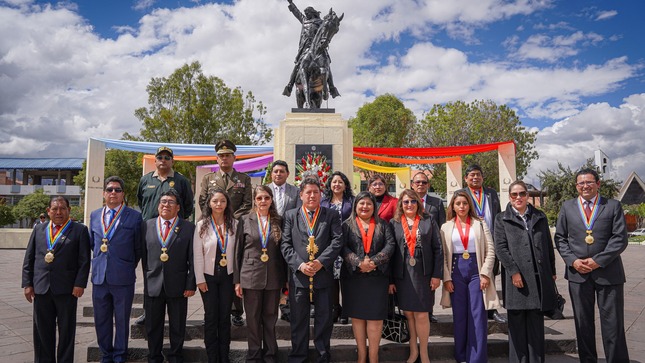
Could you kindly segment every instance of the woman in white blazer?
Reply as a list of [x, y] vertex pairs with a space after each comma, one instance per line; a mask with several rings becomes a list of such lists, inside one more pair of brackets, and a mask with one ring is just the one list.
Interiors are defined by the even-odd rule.
[[233, 265], [236, 235], [240, 233], [238, 221], [233, 218], [233, 213], [229, 196], [222, 190], [218, 189], [209, 193], [201, 220], [197, 223], [193, 242], [194, 256], [194, 265], [197, 287], [200, 291], [204, 307], [204, 340], [208, 358], [208, 362], [230, 362], [229, 353], [230, 349], [231, 331], [230, 313], [234, 290], [233, 281]]
[[463, 332], [454, 336], [456, 362], [487, 362], [487, 315], [486, 310], [498, 308], [499, 302], [494, 284], [493, 268], [495, 257], [493, 240], [487, 225], [477, 217], [471, 198], [466, 192], [458, 191], [453, 196], [448, 207], [448, 221], [440, 227], [444, 256], [444, 279], [441, 304], [444, 308], [452, 307], [454, 328], [455, 332]]

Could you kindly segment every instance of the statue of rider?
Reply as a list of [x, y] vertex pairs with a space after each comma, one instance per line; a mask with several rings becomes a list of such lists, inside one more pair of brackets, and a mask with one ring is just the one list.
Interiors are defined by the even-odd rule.
[[[304, 16], [302, 13], [293, 2], [293, 0], [288, 0], [289, 5], [288, 7], [292, 14], [301, 22], [302, 27], [299, 44], [298, 52], [295, 59], [295, 65], [290, 77], [289, 81], [283, 92], [283, 96], [290, 96], [300, 64], [301, 55], [309, 48], [319, 28], [323, 21], [320, 17], [320, 12], [310, 6], [304, 9]], [[334, 98], [340, 95], [336, 87], [334, 85], [330, 66], [329, 68], [327, 81], [329, 86], [329, 93]], [[324, 50], [328, 65], [332, 62], [326, 49]]]

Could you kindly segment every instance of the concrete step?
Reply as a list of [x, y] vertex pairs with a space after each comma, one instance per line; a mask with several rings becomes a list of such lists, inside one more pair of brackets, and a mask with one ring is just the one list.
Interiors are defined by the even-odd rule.
[[[356, 347], [354, 339], [332, 339], [331, 344], [332, 362], [356, 362]], [[380, 361], [385, 362], [401, 362], [407, 360], [409, 344], [399, 344], [381, 340], [380, 351]], [[432, 360], [449, 359], [453, 358], [454, 344], [453, 338], [448, 337], [431, 337], [429, 343], [429, 352]], [[570, 353], [575, 353], [575, 339], [547, 336], [546, 345], [547, 353], [551, 355], [558, 355]], [[502, 334], [495, 334], [488, 337], [488, 357], [507, 357], [508, 347], [507, 335]], [[184, 346], [184, 362], [203, 362], [207, 360], [206, 352], [202, 341], [187, 341]], [[145, 361], [147, 353], [147, 343], [142, 340], [130, 340], [128, 361]], [[231, 342], [231, 350], [230, 355], [232, 363], [244, 362], [247, 349], [247, 343], [242, 341]], [[278, 362], [286, 362], [288, 353], [292, 342], [285, 340], [278, 340], [279, 349]], [[87, 362], [95, 362], [100, 360], [100, 353], [95, 342], [87, 347]], [[312, 344], [310, 344], [309, 361], [315, 361], [316, 352]], [[164, 351], [170, 348], [167, 342], [164, 346]]]
[[[94, 317], [94, 310], [93, 306], [89, 305], [91, 306], [84, 306], [82, 307], [82, 311], [83, 317]], [[143, 307], [135, 306], [133, 306], [131, 312], [130, 317], [132, 318], [136, 318], [143, 314], [144, 310]]]
[[[431, 336], [442, 336], [453, 337], [453, 324], [450, 316], [440, 316], [438, 323], [431, 323]], [[186, 340], [203, 340], [204, 328], [201, 321], [195, 320], [188, 320], [186, 326]], [[332, 338], [337, 339], [352, 339], [354, 338], [350, 320], [350, 324], [345, 325], [339, 324], [334, 324]], [[289, 323], [279, 319], [276, 325], [276, 335], [277, 339], [290, 340], [290, 327]], [[231, 326], [231, 339], [235, 341], [240, 340], [246, 340], [247, 334], [247, 325], [241, 327]], [[489, 321], [488, 328], [490, 334], [499, 334], [497, 333], [507, 334], [507, 324], [501, 324], [493, 321]], [[145, 326], [132, 324], [131, 327], [131, 339], [146, 339]], [[168, 338], [168, 324], [165, 324], [164, 337]], [[313, 320], [311, 328], [313, 330]], [[311, 332], [311, 336], [313, 336], [313, 332]]]

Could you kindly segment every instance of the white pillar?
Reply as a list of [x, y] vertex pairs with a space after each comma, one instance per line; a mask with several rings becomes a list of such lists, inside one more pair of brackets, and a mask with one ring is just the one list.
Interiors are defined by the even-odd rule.
[[498, 148], [499, 181], [500, 185], [499, 189], [500, 193], [500, 203], [503, 211], [509, 202], [509, 185], [516, 180], [516, 172], [515, 145], [510, 143], [501, 145]]
[[90, 226], [90, 213], [94, 210], [100, 208], [103, 204], [103, 194], [104, 178], [105, 156], [105, 143], [100, 141], [89, 138], [86, 163], [86, 174], [84, 202], [84, 221], [86, 225]]
[[459, 160], [446, 163], [446, 179], [447, 183], [446, 194], [446, 199], [449, 204], [454, 192], [462, 188], [462, 162], [460, 158]]

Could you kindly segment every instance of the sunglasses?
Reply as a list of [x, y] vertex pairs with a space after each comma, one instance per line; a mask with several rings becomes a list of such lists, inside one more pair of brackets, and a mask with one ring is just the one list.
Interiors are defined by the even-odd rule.
[[172, 160], [172, 157], [168, 155], [158, 155], [157, 154], [156, 159], [162, 161], [160, 160], [164, 160], [168, 161]]
[[258, 201], [266, 201], [271, 200], [271, 197], [269, 196], [259, 196], [255, 197], [255, 200]]
[[511, 198], [519, 198], [517, 197], [523, 198], [527, 196], [527, 192], [525, 191], [521, 191], [523, 192], [511, 192], [510, 194]]
[[123, 189], [121, 188], [116, 188], [108, 187], [110, 188], [106, 188], [106, 192], [110, 193], [114, 192], [119, 193], [123, 192]]
[[411, 200], [403, 200], [402, 203], [404, 205], [408, 205], [410, 204], [415, 205], [417, 204], [417, 200], [413, 199], [409, 199]]

